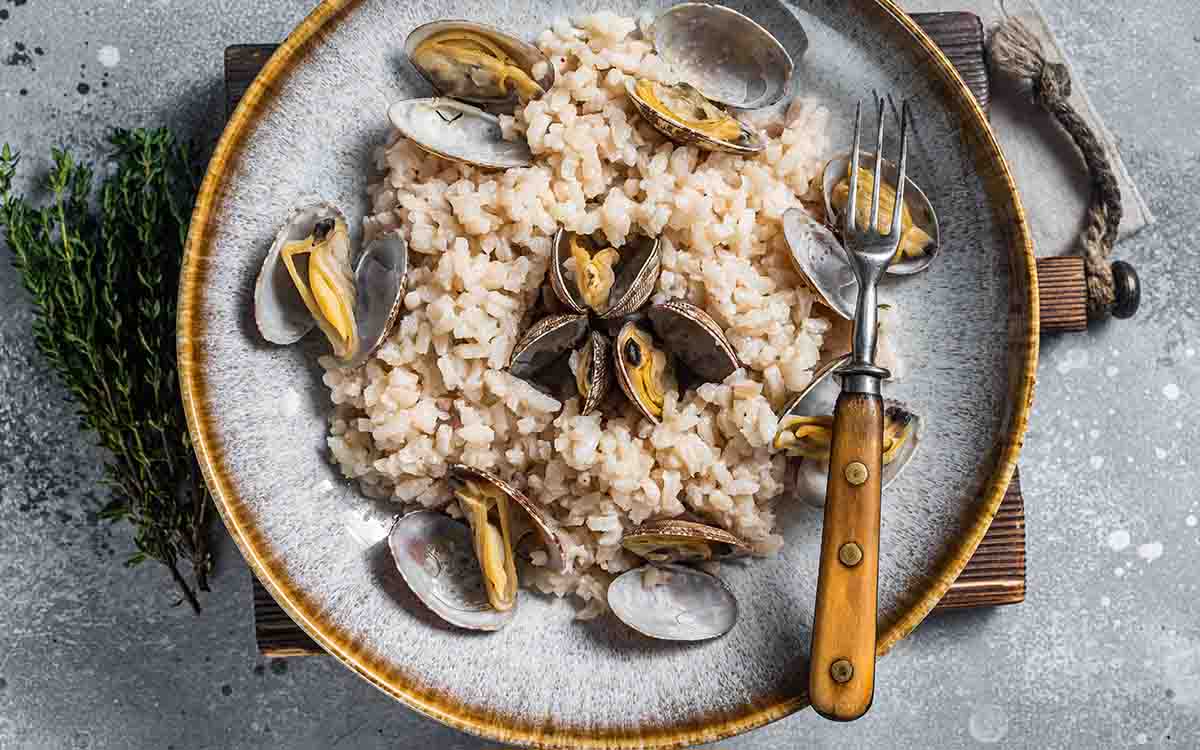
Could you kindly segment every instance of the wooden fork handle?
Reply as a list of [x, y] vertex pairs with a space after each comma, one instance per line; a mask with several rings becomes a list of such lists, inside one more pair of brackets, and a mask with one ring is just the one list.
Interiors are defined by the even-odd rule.
[[876, 645], [878, 564], [879, 552], [883, 419], [883, 404], [879, 395], [842, 392], [835, 407], [830, 467], [826, 497], [812, 642], [809, 693], [814, 710], [826, 718], [842, 721], [856, 720], [869, 709], [873, 699]]

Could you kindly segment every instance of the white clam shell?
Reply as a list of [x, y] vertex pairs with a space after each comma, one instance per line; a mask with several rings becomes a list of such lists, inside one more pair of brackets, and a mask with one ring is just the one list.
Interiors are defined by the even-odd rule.
[[616, 578], [608, 588], [608, 600], [612, 611], [625, 624], [645, 635], [661, 640], [690, 641], [708, 640], [725, 634], [735, 625], [738, 614], [737, 600], [726, 585], [717, 578], [701, 571], [677, 565], [655, 565], [631, 570]]
[[428, 152], [446, 159], [490, 169], [509, 169], [529, 166], [534, 159], [527, 143], [523, 140], [509, 141], [504, 139], [498, 118], [476, 107], [449, 98], [425, 98], [400, 101], [390, 106], [387, 114], [392, 123], [403, 135]]
[[500, 629], [514, 617], [516, 607], [506, 611], [494, 610], [489, 603], [481, 571], [473, 546], [470, 528], [436, 511], [416, 511], [397, 519], [388, 535], [389, 547], [400, 574], [413, 592], [429, 609], [450, 624], [467, 629], [493, 631]]
[[[677, 4], [660, 14], [653, 23], [652, 32], [657, 53], [685, 80], [712, 101], [741, 109], [754, 109], [774, 104], [790, 93], [794, 65], [792, 56], [768, 30], [744, 15], [727, 7], [698, 2]], [[798, 59], [807, 49], [807, 37], [797, 23], [801, 43], [795, 53]]]

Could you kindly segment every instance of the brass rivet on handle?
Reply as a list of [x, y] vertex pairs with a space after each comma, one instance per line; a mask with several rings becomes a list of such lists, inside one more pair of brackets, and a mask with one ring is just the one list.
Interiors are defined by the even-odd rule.
[[848, 682], [852, 679], [854, 672], [854, 668], [850, 661], [843, 658], [833, 662], [830, 667], [830, 676], [836, 683], [843, 684]]
[[869, 476], [869, 471], [863, 462], [855, 461], [846, 465], [844, 475], [847, 481], [852, 485], [858, 486], [864, 484], [867, 480]]
[[859, 564], [863, 558], [863, 553], [860, 545], [854, 542], [847, 542], [839, 548], [838, 556], [841, 563], [848, 567], [853, 567]]

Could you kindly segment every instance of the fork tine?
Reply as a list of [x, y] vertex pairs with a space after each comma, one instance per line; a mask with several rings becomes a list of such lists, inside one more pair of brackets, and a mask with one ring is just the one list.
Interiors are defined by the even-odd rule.
[[872, 200], [870, 216], [870, 227], [872, 231], [877, 231], [879, 219], [880, 197], [880, 190], [882, 181], [884, 122], [885, 111], [883, 99], [876, 95], [877, 103], [877, 120], [878, 124], [877, 133], [875, 163], [873, 178]]
[[909, 104], [907, 98], [902, 102], [901, 121], [901, 145], [898, 169], [895, 204], [893, 210], [891, 234], [892, 238], [899, 238], [901, 230], [907, 167], [908, 149]]
[[849, 190], [848, 203], [844, 221], [846, 234], [856, 231], [857, 190], [859, 163], [859, 154], [861, 142], [861, 100], [857, 103], [849, 171]]

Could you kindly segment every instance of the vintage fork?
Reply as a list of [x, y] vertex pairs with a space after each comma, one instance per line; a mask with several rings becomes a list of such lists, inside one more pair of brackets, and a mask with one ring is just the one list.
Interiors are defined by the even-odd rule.
[[891, 373], [875, 364], [877, 333], [877, 284], [899, 247], [907, 161], [908, 102], [903, 103], [896, 198], [889, 233], [881, 235], [878, 226], [883, 167], [884, 103], [878, 96], [878, 129], [869, 227], [859, 226], [856, 218], [860, 152], [861, 101], [856, 111], [849, 179], [849, 203], [844, 213], [843, 241], [859, 287], [851, 361], [839, 370], [843, 387], [835, 408], [830, 467], [827, 487], [811, 654], [809, 696], [814, 709], [825, 718], [844, 721], [856, 719], [868, 710], [873, 700], [876, 644], [883, 424], [881, 381]]

